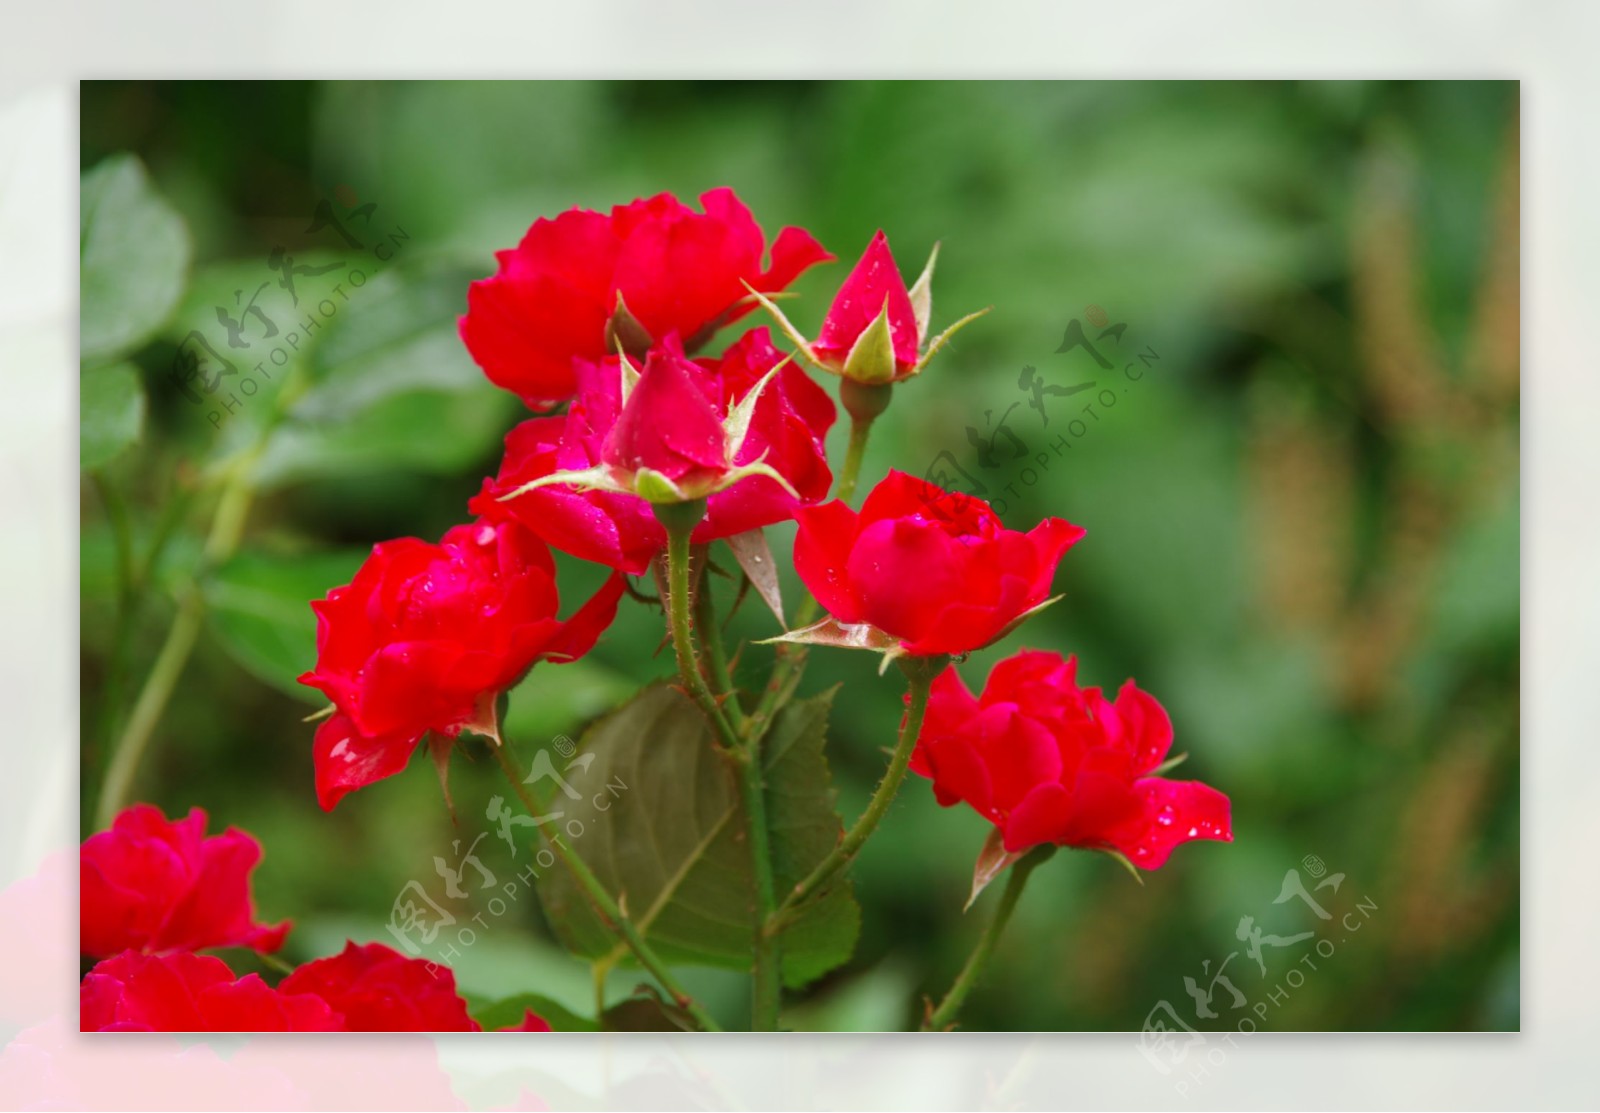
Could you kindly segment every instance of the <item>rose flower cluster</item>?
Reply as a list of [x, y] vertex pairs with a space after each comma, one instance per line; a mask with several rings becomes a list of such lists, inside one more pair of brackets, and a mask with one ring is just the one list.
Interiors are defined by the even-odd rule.
[[[910, 389], [969, 315], [936, 336], [931, 331], [933, 262], [908, 286], [880, 230], [840, 286], [814, 337], [793, 325], [775, 301], [806, 270], [834, 259], [807, 231], [784, 227], [771, 242], [731, 189], [714, 189], [692, 207], [665, 193], [600, 212], [577, 209], [537, 222], [466, 295], [459, 337], [490, 381], [520, 397], [533, 413], [506, 435], [502, 462], [463, 509], [472, 517], [435, 541], [406, 538], [379, 543], [352, 580], [316, 602], [316, 664], [300, 678], [330, 701], [311, 746], [317, 799], [328, 810], [351, 792], [398, 773], [425, 747], [443, 775], [459, 737], [473, 733], [500, 747], [498, 706], [538, 662], [556, 666], [587, 654], [614, 619], [627, 578], [656, 573], [684, 689], [725, 734], [720, 753], [759, 752], [761, 737], [728, 729], [727, 717], [744, 722], [737, 691], [709, 694], [685, 620], [691, 550], [794, 520], [793, 568], [810, 595], [777, 636], [776, 670], [803, 658], [805, 644], [873, 650], [905, 671], [914, 694], [882, 792], [894, 792], [907, 768], [929, 779], [941, 805], [967, 804], [992, 823], [1007, 864], [1036, 847], [1075, 847], [1117, 853], [1140, 869], [1157, 869], [1181, 842], [1232, 839], [1228, 799], [1207, 785], [1163, 779], [1174, 730], [1160, 703], [1129, 681], [1113, 699], [1078, 684], [1076, 660], [1027, 650], [997, 664], [974, 697], [951, 661], [996, 642], [1050, 602], [1058, 565], [1086, 531], [1058, 517], [1010, 530], [988, 504], [895, 470], [853, 502], [867, 432], [898, 390]], [[304, 965], [271, 988], [253, 973], [239, 979], [204, 947], [277, 948], [287, 928], [254, 923], [245, 879], [260, 850], [239, 831], [204, 840], [202, 813], [170, 825], [152, 808], [134, 808], [84, 846], [84, 949], [104, 959], [83, 983], [85, 1028], [473, 1028], [449, 977], [418, 976], [418, 963], [374, 943]], [[857, 827], [756, 933], [755, 982], [777, 917], [843, 867], [888, 806], [877, 799]], [[563, 607], [551, 549], [611, 570], [592, 598]], [[827, 442], [840, 414], [808, 367], [836, 378], [851, 437], [842, 466], [830, 467]], [[643, 964], [672, 992], [641, 940], [627, 939]], [[756, 990], [756, 1012], [776, 1016], [776, 990]], [[755, 309], [769, 324], [733, 331]], [[624, 913], [596, 904], [604, 923]]]
[[[256, 839], [234, 828], [207, 838], [207, 817], [199, 807], [175, 823], [151, 805], [139, 804], [119, 813], [110, 829], [91, 836], [80, 849], [80, 950], [97, 961], [80, 985], [80, 1028], [84, 1031], [234, 1032], [241, 1031], [477, 1031], [481, 1027], [470, 1017], [449, 969], [401, 954], [381, 944], [348, 944], [342, 953], [301, 965], [272, 987], [256, 972], [239, 976], [219, 957], [198, 952], [214, 948], [242, 948], [268, 955], [280, 949], [291, 926], [256, 923], [249, 877], [262, 855]], [[547, 1031], [549, 1026], [530, 1010], [516, 1030]]]

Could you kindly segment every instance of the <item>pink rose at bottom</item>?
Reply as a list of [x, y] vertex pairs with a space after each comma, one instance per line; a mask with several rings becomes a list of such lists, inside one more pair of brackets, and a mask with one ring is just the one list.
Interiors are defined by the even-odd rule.
[[101, 959], [129, 950], [151, 952], [196, 950], [211, 947], [247, 947], [270, 954], [280, 948], [291, 925], [258, 923], [250, 892], [250, 875], [263, 856], [259, 842], [249, 834], [232, 827], [208, 838], [205, 810], [195, 807], [181, 820], [168, 820], [158, 807], [142, 803], [128, 807], [116, 816], [111, 829], [88, 837], [80, 850], [80, 950]]
[[1080, 688], [1076, 682], [1077, 660], [1049, 652], [1023, 651], [995, 665], [980, 696], [974, 697], [952, 665], [935, 680], [910, 769], [931, 780], [939, 803], [947, 807], [963, 800], [996, 825], [1008, 853], [1044, 844], [1118, 851], [1141, 869], [1158, 869], [1178, 845], [1198, 838], [1232, 842], [1230, 803], [1225, 794], [1197, 781], [1175, 781], [1152, 775], [1165, 760], [1173, 739], [1172, 723], [1159, 703], [1129, 680], [1111, 701], [1097, 688]]
[[147, 955], [129, 951], [96, 964], [80, 985], [80, 1030], [91, 1031], [236, 1032], [247, 1031], [335, 1031], [343, 1028], [339, 1015], [319, 996], [271, 988], [255, 973], [239, 978], [220, 958], [184, 952], [167, 955]]
[[[284, 992], [316, 994], [342, 1016], [348, 1031], [426, 1032], [479, 1031], [482, 1027], [469, 1016], [466, 1003], [456, 990], [454, 975], [447, 967], [403, 955], [382, 944], [348, 942], [340, 954], [306, 963], [284, 979], [279, 988]], [[529, 1010], [521, 1024], [511, 1031], [550, 1031], [549, 1025]]]
[[[340, 954], [308, 962], [292, 972], [274, 989], [254, 973], [239, 978], [221, 959], [189, 953], [150, 956], [130, 951], [96, 964], [80, 985], [80, 1029], [88, 1031], [237, 1032], [280, 1031], [429, 1032], [481, 1031], [481, 1026], [473, 1020], [448, 968], [402, 955], [385, 945], [348, 943]], [[519, 1024], [504, 1031], [551, 1031], [548, 1023], [529, 1009]]]

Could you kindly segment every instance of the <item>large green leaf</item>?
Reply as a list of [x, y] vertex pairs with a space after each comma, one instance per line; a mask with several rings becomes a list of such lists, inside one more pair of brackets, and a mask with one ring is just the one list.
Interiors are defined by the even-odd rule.
[[491, 385], [473, 363], [457, 335], [456, 319], [465, 308], [465, 294], [472, 274], [447, 264], [389, 270], [354, 292], [306, 351], [310, 384], [272, 436], [255, 475], [263, 488], [339, 474], [376, 472], [394, 468], [437, 473], [458, 472], [490, 457], [519, 408], [514, 396]]
[[296, 677], [313, 666], [316, 656], [316, 621], [309, 602], [323, 597], [329, 589], [349, 582], [367, 554], [359, 549], [291, 556], [241, 553], [205, 581], [204, 589], [212, 631], [241, 665], [261, 679], [287, 693], [313, 703], [327, 702], [321, 694], [296, 682]]
[[493, 389], [470, 357], [458, 334], [457, 319], [465, 312], [467, 289], [478, 273], [446, 262], [388, 270], [353, 295], [347, 310], [329, 324], [311, 354], [311, 372], [316, 384], [295, 404], [296, 417], [329, 419], [349, 415], [392, 395], [409, 391], [485, 391]]
[[371, 474], [399, 468], [434, 474], [454, 474], [487, 457], [502, 437], [518, 402], [507, 392], [489, 389], [469, 393], [417, 391], [392, 395], [346, 419], [287, 420], [275, 430], [255, 471], [255, 483], [264, 490], [308, 479], [323, 479], [342, 474]]
[[[594, 725], [582, 737], [576, 762], [593, 755], [589, 767], [574, 766], [567, 776], [578, 798], [564, 796], [551, 781], [536, 782], [536, 792], [548, 787], [548, 810], [564, 812], [560, 821], [574, 846], [665, 961], [742, 969], [750, 966], [754, 891], [744, 815], [730, 768], [713, 750], [711, 732], [699, 710], [677, 689], [658, 683]], [[775, 720], [764, 749], [775, 882], [780, 893], [790, 890], [839, 840], [841, 833], [823, 748], [832, 693], [788, 704]], [[859, 932], [859, 911], [846, 879], [813, 904], [781, 937], [785, 983], [799, 987], [848, 960]], [[543, 871], [536, 885], [548, 918], [569, 949], [590, 959], [612, 952], [616, 940], [597, 920], [567, 872], [559, 867]]]
[[141, 432], [146, 406], [144, 392], [137, 368], [126, 362], [84, 371], [80, 381], [80, 466], [86, 471], [97, 469], [109, 462], [137, 440]]
[[81, 358], [87, 363], [106, 360], [134, 349], [157, 333], [173, 311], [182, 294], [191, 251], [187, 229], [180, 215], [155, 192], [140, 161], [129, 154], [109, 157], [82, 176], [80, 195], [80, 242]]

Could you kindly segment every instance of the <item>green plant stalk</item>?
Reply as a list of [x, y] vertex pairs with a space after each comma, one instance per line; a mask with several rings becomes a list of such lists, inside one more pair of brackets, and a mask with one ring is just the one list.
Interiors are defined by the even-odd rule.
[[[172, 625], [113, 750], [102, 785], [96, 823], [107, 828], [131, 792], [139, 764], [196, 643], [203, 620], [204, 602], [199, 585], [202, 576], [231, 557], [237, 548], [255, 496], [252, 473], [270, 437], [303, 385], [303, 374], [298, 367], [285, 380], [253, 446], [239, 457], [227, 472], [200, 561], [180, 595], [179, 606]], [[166, 532], [177, 525], [176, 517], [163, 522], [162, 533], [153, 547], [145, 573], [150, 574], [167, 540]]]
[[710, 690], [700, 670], [693, 640], [689, 581], [691, 524], [681, 528], [665, 522], [668, 534], [668, 622], [681, 680], [691, 698], [697, 703], [715, 730], [722, 748], [736, 758], [743, 750], [741, 740], [733, 730], [717, 699]]
[[715, 695], [733, 727], [742, 733], [746, 717], [733, 685], [727, 654], [716, 624], [714, 603], [709, 580], [703, 579], [699, 589], [693, 593], [692, 607], [695, 625], [698, 630], [706, 667], [705, 673]]
[[618, 935], [649, 973], [653, 975], [679, 1007], [683, 1009], [706, 1031], [720, 1031], [719, 1027], [706, 1011], [686, 993], [580, 856], [562, 840], [552, 821], [544, 816], [542, 806], [533, 797], [523, 780], [524, 774], [511, 754], [509, 745], [490, 743], [490, 748], [512, 788], [554, 853], [559, 857], [584, 892], [596, 914], [607, 928]]
[[182, 596], [172, 625], [115, 747], [102, 784], [96, 822], [97, 829], [107, 829], [128, 798], [139, 763], [193, 649], [203, 620], [204, 606], [198, 586], [191, 583]]
[[116, 744], [103, 782], [96, 825], [107, 828], [128, 798], [140, 762], [195, 645], [204, 619], [204, 600], [198, 583], [201, 575], [228, 559], [237, 547], [254, 495], [249, 479], [256, 454], [252, 453], [232, 474], [222, 492], [199, 567], [182, 592], [176, 616]]
[[807, 876], [794, 887], [768, 921], [767, 930], [772, 935], [781, 930], [802, 904], [851, 863], [885, 816], [907, 772], [910, 757], [921, 729], [932, 681], [948, 658], [902, 658], [902, 668], [907, 673], [910, 701], [890, 762], [866, 809], [841, 840]]
[[844, 464], [839, 477], [835, 497], [847, 503], [852, 502], [874, 418], [852, 417], [850, 434]]
[[769, 824], [766, 812], [764, 773], [759, 737], [751, 741], [746, 759], [739, 763], [740, 792], [746, 816], [755, 887], [755, 902], [752, 915], [752, 1027], [758, 1031], [777, 1031], [781, 997], [781, 951], [779, 937], [765, 928], [776, 907], [776, 888], [773, 874]]
[[[792, 696], [804, 667], [807, 654], [806, 647], [800, 644], [784, 643], [778, 645], [775, 665], [768, 684], [746, 722], [746, 734], [757, 736], [764, 731], [779, 708]], [[845, 460], [837, 479], [835, 496], [847, 503], [853, 498], [870, 433], [875, 417], [852, 417], [851, 431]], [[816, 621], [818, 603], [808, 592], [799, 605], [791, 625], [791, 629], [801, 629]]]
[[964, 1001], [983, 971], [1020, 898], [1030, 873], [1053, 854], [1055, 847], [1047, 845], [1036, 849], [1014, 863], [999, 903], [962, 970], [938, 1007], [929, 1014], [922, 1025], [922, 1031], [942, 1031], [951, 1027]]
[[667, 520], [669, 620], [681, 678], [722, 738], [725, 750], [734, 765], [746, 821], [756, 899], [752, 916], [752, 1026], [758, 1031], [776, 1031], [781, 993], [781, 960], [777, 936], [765, 930], [769, 918], [776, 905], [759, 735], [747, 739], [735, 734], [700, 673], [693, 644], [689, 582], [691, 522]]
[[116, 574], [116, 604], [104, 692], [94, 734], [95, 740], [108, 739], [115, 729], [122, 700], [126, 649], [138, 601], [138, 573], [135, 567], [132, 535], [125, 501], [103, 473], [96, 471], [90, 478], [101, 499], [114, 539]]

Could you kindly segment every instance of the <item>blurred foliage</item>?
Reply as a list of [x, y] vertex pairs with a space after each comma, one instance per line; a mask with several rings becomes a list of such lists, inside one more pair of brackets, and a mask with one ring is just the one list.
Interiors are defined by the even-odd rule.
[[[396, 894], [472, 844], [497, 783], [480, 747], [453, 760], [454, 824], [431, 772], [416, 767], [321, 814], [312, 793], [308, 694], [292, 681], [315, 657], [309, 599], [345, 579], [371, 543], [403, 534], [435, 537], [460, 518], [521, 408], [479, 376], [453, 333], [468, 283], [541, 214], [733, 184], [767, 228], [803, 224], [848, 262], [881, 225], [910, 273], [942, 241], [934, 325], [994, 305], [878, 422], [864, 474], [959, 466], [1020, 526], [1057, 513], [1089, 529], [1057, 579], [1068, 599], [962, 668], [975, 687], [993, 661], [1024, 644], [1079, 653], [1085, 679], [1113, 687], [1132, 675], [1170, 709], [1191, 775], [1233, 797], [1236, 843], [1189, 845], [1140, 887], [1104, 856], [1060, 853], [1038, 872], [963, 1023], [975, 1029], [1138, 1029], [1164, 1000], [1191, 1026], [1225, 1027], [1269, 999], [1262, 1029], [1505, 1029], [1519, 1026], [1518, 103], [1514, 83], [84, 84], [84, 317], [82, 565], [83, 815], [89, 829], [108, 757], [177, 617], [204, 616], [135, 782], [135, 795], [178, 813], [197, 803], [265, 843], [257, 890], [266, 917], [296, 917], [290, 959], [332, 952], [346, 936], [380, 940]], [[792, 998], [785, 1022], [799, 1028], [901, 1027], [951, 982], [993, 897], [961, 912], [986, 823], [966, 809], [942, 810], [915, 777], [855, 867], [862, 937], [852, 962]], [[580, 728], [671, 667], [655, 610], [630, 603], [594, 654], [573, 666], [540, 666], [512, 698], [507, 736], [529, 751]], [[565, 953], [529, 898], [491, 905], [476, 892], [453, 909], [484, 924], [452, 961], [466, 990], [484, 1002], [530, 990], [592, 1020], [594, 995], [587, 966]], [[836, 692], [826, 756], [847, 818], [865, 803], [900, 715], [899, 686], [852, 653], [816, 651], [802, 693]], [[1344, 881], [1313, 896], [1361, 929], [1322, 928], [1302, 904], [1275, 904], [1286, 873], [1314, 854]], [[1334, 953], [1284, 980], [1308, 949], [1265, 950], [1262, 976], [1235, 933], [1245, 915], [1271, 933], [1322, 929]], [[187, 397], [180, 367], [197, 331], [238, 368], [218, 393]], [[686, 969], [685, 984], [720, 1015], [739, 1023], [747, 984], [731, 971]], [[787, 312], [813, 328], [843, 270], [805, 275]], [[740, 639], [770, 636], [772, 619], [751, 599], [729, 626]], [[1093, 382], [1094, 391], [1030, 404], [1023, 368], [1051, 387]], [[567, 598], [594, 590], [600, 570], [561, 559]], [[1059, 347], [1076, 319], [1113, 366]], [[490, 834], [478, 851], [504, 883], [520, 868]], [[623, 1002], [642, 976], [619, 966], [604, 981], [607, 1004]], [[759, 684], [770, 651], [746, 645], [738, 675]], [[269, 262], [274, 247], [294, 258], [297, 304]], [[1186, 977], [1211, 996], [1219, 1019], [1198, 1020]], [[1251, 1008], [1211, 982], [1222, 963]], [[344, 231], [315, 219], [324, 201]]]

